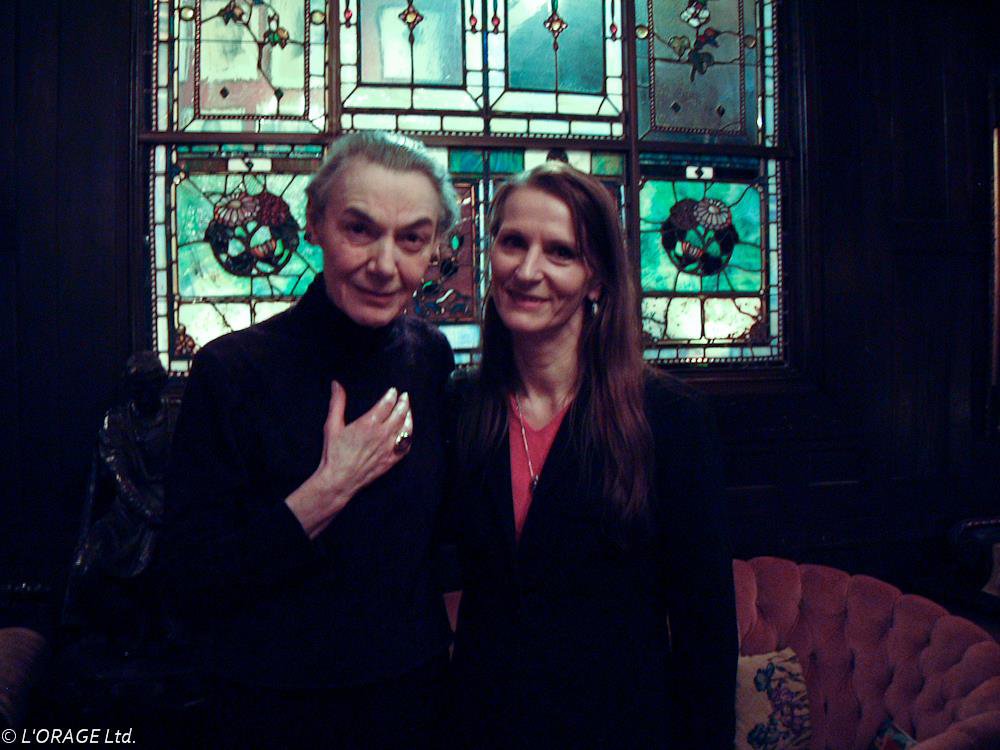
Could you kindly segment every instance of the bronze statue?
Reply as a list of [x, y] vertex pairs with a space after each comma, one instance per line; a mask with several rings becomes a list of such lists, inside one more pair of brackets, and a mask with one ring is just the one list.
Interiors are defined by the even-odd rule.
[[124, 374], [125, 402], [109, 409], [101, 427], [86, 499], [80, 535], [73, 566], [64, 615], [66, 619], [100, 620], [114, 611], [119, 636], [121, 626], [134, 631], [126, 640], [143, 641], [155, 603], [144, 599], [143, 590], [150, 588], [133, 582], [150, 566], [164, 507], [164, 482], [175, 413], [164, 397], [167, 375], [156, 354], [145, 350], [128, 358]]

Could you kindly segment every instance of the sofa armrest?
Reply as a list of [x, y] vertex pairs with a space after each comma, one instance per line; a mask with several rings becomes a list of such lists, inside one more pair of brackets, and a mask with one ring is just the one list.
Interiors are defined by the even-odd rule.
[[915, 746], [913, 750], [992, 750], [1000, 746], [1000, 711], [988, 711], [955, 723], [942, 733], [919, 743]]
[[44, 637], [36, 631], [22, 627], [0, 628], [0, 727], [18, 727], [24, 715], [28, 693], [33, 680], [37, 675], [38, 668], [45, 650], [46, 642]]

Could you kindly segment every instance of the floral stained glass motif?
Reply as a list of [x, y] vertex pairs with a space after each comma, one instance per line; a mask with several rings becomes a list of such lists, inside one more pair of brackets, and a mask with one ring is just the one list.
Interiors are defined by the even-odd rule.
[[327, 3], [320, 0], [159, 0], [155, 1], [153, 75], [153, 129], [163, 131], [213, 132], [320, 133], [327, 129]]
[[689, 167], [680, 179], [645, 179], [640, 192], [640, 235], [643, 333], [649, 358], [697, 362], [767, 360], [776, 359], [781, 353], [780, 293], [777, 223], [776, 169], [754, 179], [715, 179], [712, 168]]
[[436, 324], [449, 340], [459, 364], [468, 364], [473, 351], [479, 347], [478, 315], [485, 290], [480, 237], [481, 209], [481, 186], [476, 182], [455, 180], [455, 186], [460, 202], [460, 222], [455, 232], [441, 247], [437, 261], [428, 269], [424, 281], [415, 293], [408, 312]]
[[623, 133], [622, 43], [620, 33], [620, 3], [610, 0], [559, 5], [559, 0], [356, 0], [345, 3], [339, 30], [341, 125], [344, 130], [374, 128], [431, 133], [620, 137]]
[[774, 146], [775, 142], [775, 81], [776, 71], [773, 0], [652, 0], [636, 4], [636, 40], [639, 137], [671, 141]]
[[453, 235], [443, 243], [437, 259], [428, 270], [424, 281], [415, 293], [410, 312], [435, 323], [474, 323], [481, 298], [481, 275], [479, 251], [479, 229], [478, 225], [479, 201], [476, 184], [456, 182], [455, 188], [460, 200], [461, 220]]
[[153, 154], [152, 244], [157, 347], [169, 370], [182, 371], [199, 347], [220, 335], [252, 325], [286, 308], [302, 294], [322, 265], [322, 251], [305, 241], [305, 187], [319, 163], [319, 147], [261, 146], [254, 149], [221, 146], [157, 147]]

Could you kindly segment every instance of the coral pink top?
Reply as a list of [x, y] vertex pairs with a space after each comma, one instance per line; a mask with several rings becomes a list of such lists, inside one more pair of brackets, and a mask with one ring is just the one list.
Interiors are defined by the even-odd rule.
[[[508, 413], [509, 439], [512, 489], [516, 538], [519, 539], [532, 500], [531, 485], [531, 476], [515, 400], [513, 394], [509, 396]], [[537, 475], [541, 474], [544, 463], [548, 455], [560, 426], [569, 408], [571, 402], [565, 405], [552, 419], [548, 424], [536, 430], [525, 421], [524, 432], [531, 457], [531, 464]]]

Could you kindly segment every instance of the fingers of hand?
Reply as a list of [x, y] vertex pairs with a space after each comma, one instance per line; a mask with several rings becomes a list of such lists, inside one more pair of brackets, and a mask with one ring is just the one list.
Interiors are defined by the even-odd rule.
[[410, 406], [408, 393], [404, 392], [400, 396], [392, 410], [385, 421], [385, 429], [394, 434], [400, 430], [407, 415], [410, 411]]
[[374, 425], [380, 425], [388, 418], [397, 404], [399, 399], [398, 393], [395, 387], [391, 387], [375, 405], [366, 413], [365, 417]]
[[389, 420], [393, 423], [394, 431], [392, 434], [393, 448], [394, 453], [402, 455], [409, 451], [413, 438], [413, 419], [412, 414], [407, 403], [407, 408], [401, 422], [394, 420]]
[[346, 405], [346, 390], [336, 381], [332, 381], [330, 399], [327, 417], [323, 429], [323, 441], [322, 462], [328, 462], [332, 446], [345, 429], [344, 417]]
[[334, 435], [340, 432], [344, 426], [344, 417], [346, 405], [346, 390], [336, 381], [332, 381], [328, 413], [324, 428], [328, 435]]

